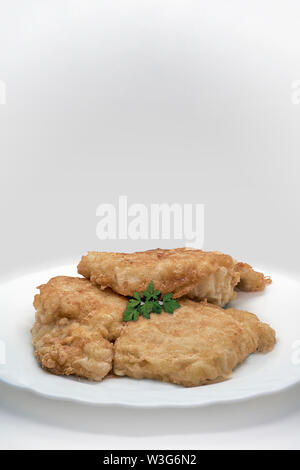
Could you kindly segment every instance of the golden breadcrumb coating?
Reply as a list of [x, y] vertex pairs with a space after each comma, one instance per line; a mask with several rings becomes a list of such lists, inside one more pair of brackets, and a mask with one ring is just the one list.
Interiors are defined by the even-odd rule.
[[237, 269], [240, 274], [240, 281], [237, 286], [239, 290], [249, 292], [261, 291], [265, 289], [266, 286], [272, 283], [271, 277], [266, 276], [262, 273], [254, 271], [252, 267], [248, 264], [240, 262], [235, 265]]
[[35, 295], [34, 306], [36, 310], [36, 321], [43, 324], [54, 323], [62, 318], [67, 318], [71, 320], [75, 320], [83, 324], [98, 327], [103, 337], [109, 340], [114, 340], [119, 336], [122, 326], [122, 316], [127, 304], [127, 299], [113, 292], [109, 289], [104, 291], [93, 285], [86, 279], [66, 276], [58, 276], [49, 280], [47, 284], [39, 286], [40, 294]]
[[222, 378], [229, 378], [237, 364], [241, 363], [248, 355], [257, 351], [268, 352], [275, 346], [275, 332], [271, 327], [261, 321], [253, 314], [233, 309], [224, 310], [214, 305], [203, 302], [196, 302], [186, 299], [182, 299], [180, 308], [172, 315], [167, 313], [157, 314], [152, 314], [150, 320], [140, 317], [137, 322], [128, 322], [122, 331], [121, 336], [115, 341], [114, 374], [121, 376], [127, 376], [140, 379], [145, 378], [180, 384], [184, 386], [198, 386]]
[[122, 328], [122, 316], [127, 304], [127, 299], [118, 295], [109, 289], [105, 293], [85, 279], [63, 276], [53, 277], [47, 284], [39, 286], [40, 294], [35, 295], [34, 304], [36, 311], [36, 320], [31, 331], [36, 356], [42, 367], [55, 374], [70, 375], [72, 374], [92, 380], [100, 380], [112, 370], [113, 347], [109, 340], [115, 340], [119, 335]]
[[110, 342], [103, 338], [100, 329], [92, 325], [84, 325], [74, 320], [69, 320], [66, 318], [62, 318], [53, 323], [45, 324], [36, 322], [32, 328], [33, 344], [35, 348], [35, 354], [42, 367], [55, 374], [62, 375], [75, 375], [100, 382], [112, 369], [113, 351], [113, 346]]
[[170, 250], [158, 249], [128, 254], [103, 252], [89, 252], [87, 256], [83, 256], [78, 266], [78, 273], [91, 280], [93, 284], [99, 285], [103, 290], [108, 287], [122, 295], [131, 296], [135, 291], [140, 292], [146, 289], [150, 281], [154, 282], [155, 289], [159, 289], [163, 294], [172, 292], [175, 299], [185, 295], [196, 300], [206, 299], [210, 302], [223, 306], [235, 297], [234, 288], [240, 280], [240, 274], [232, 257], [218, 252], [206, 252], [194, 249], [179, 248]]

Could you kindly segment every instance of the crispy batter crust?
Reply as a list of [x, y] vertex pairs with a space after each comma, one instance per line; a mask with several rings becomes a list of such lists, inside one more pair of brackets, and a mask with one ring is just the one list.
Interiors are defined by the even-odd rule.
[[145, 378], [160, 380], [166, 382], [171, 382], [185, 386], [198, 386], [222, 378], [229, 378], [235, 366], [244, 360], [248, 355], [257, 351], [268, 352], [275, 346], [275, 331], [266, 324], [261, 322], [254, 314], [233, 309], [224, 310], [211, 304], [182, 299], [180, 308], [172, 315], [165, 313], [158, 315], [152, 314], [150, 321], [141, 317], [136, 323], [130, 321], [124, 328], [120, 337], [115, 343], [114, 374], [121, 376], [127, 376], [140, 379]]
[[113, 340], [119, 336], [122, 328], [122, 316], [127, 304], [127, 299], [120, 296], [109, 289], [104, 292], [97, 287], [92, 285], [88, 280], [64, 276], [59, 276], [51, 279], [47, 284], [39, 286], [40, 294], [35, 295], [34, 304], [36, 311], [36, 319], [32, 331], [33, 344], [35, 348], [35, 354], [42, 367], [55, 374], [69, 375], [73, 374], [93, 380], [100, 380], [112, 370], [113, 347], [109, 340]]
[[237, 269], [240, 274], [240, 281], [237, 286], [239, 290], [249, 292], [261, 291], [265, 289], [266, 286], [272, 283], [271, 277], [266, 276], [262, 273], [254, 271], [250, 265], [245, 263], [240, 262], [235, 265]]
[[76, 320], [82, 324], [93, 325], [100, 329], [102, 336], [109, 340], [113, 340], [119, 336], [122, 326], [122, 316], [127, 304], [127, 299], [113, 292], [109, 289], [104, 291], [93, 285], [86, 279], [64, 276], [58, 276], [53, 278], [46, 284], [39, 286], [40, 294], [35, 295], [34, 306], [36, 310], [36, 321], [45, 324], [53, 323], [61, 318], [67, 318], [71, 320]]
[[113, 345], [102, 337], [101, 330], [95, 326], [79, 324], [79, 322], [62, 318], [56, 322], [48, 324], [44, 324], [36, 322], [32, 329], [33, 343], [35, 350], [35, 354], [42, 367], [54, 374], [63, 375], [75, 375], [97, 381], [101, 380], [112, 370], [113, 350]]
[[89, 252], [87, 256], [83, 256], [78, 266], [78, 273], [91, 280], [93, 284], [99, 285], [103, 289], [109, 287], [120, 294], [130, 296], [136, 291], [141, 292], [145, 290], [150, 281], [154, 282], [155, 289], [159, 289], [163, 294], [172, 292], [175, 299], [186, 295], [196, 300], [206, 299], [221, 306], [227, 303], [235, 297], [234, 288], [239, 281], [240, 275], [231, 256], [216, 252], [204, 252], [200, 250], [181, 248], [170, 250], [159, 249], [127, 254], [123, 253]]

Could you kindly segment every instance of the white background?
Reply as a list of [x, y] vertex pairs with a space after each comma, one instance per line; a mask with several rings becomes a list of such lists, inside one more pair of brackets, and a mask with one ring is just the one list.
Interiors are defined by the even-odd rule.
[[[101, 202], [116, 203], [119, 195], [127, 195], [130, 203], [205, 203], [205, 249], [218, 249], [255, 264], [299, 274], [299, 149], [300, 105], [292, 104], [292, 83], [300, 78], [300, 6], [298, 1], [179, 0], [106, 0], [34, 0], [0, 0], [0, 79], [6, 83], [7, 103], [0, 106], [0, 159], [1, 259], [0, 276], [7, 279], [36, 268], [79, 259], [89, 249], [141, 249], [156, 246], [156, 242], [100, 242], [96, 236], [96, 208]], [[240, 404], [192, 410], [143, 411], [119, 409], [104, 409], [51, 401], [0, 385], [0, 447], [158, 448], [253, 447], [299, 447], [300, 415], [298, 386], [285, 393]], [[164, 242], [160, 246], [176, 246], [178, 242]]]

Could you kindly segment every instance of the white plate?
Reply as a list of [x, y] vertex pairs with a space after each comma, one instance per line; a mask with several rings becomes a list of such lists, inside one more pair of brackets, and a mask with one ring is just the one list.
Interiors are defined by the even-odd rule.
[[127, 378], [109, 378], [100, 383], [93, 383], [83, 380], [52, 375], [42, 370], [34, 359], [30, 330], [34, 320], [33, 297], [36, 292], [35, 286], [45, 282], [52, 276], [61, 274], [76, 275], [75, 266], [61, 266], [61, 267], [27, 275], [4, 284], [0, 285], [0, 338], [1, 342], [0, 367], [0, 379], [14, 386], [24, 388], [49, 397], [103, 405], [118, 405], [138, 407], [187, 407], [235, 401], [272, 393], [282, 390], [300, 381], [300, 310], [298, 301], [300, 282], [281, 274], [272, 273], [273, 283], [264, 293], [253, 294], [239, 293], [238, 299], [232, 302], [232, 306], [251, 311], [259, 315], [260, 319], [269, 323], [276, 329], [278, 341], [274, 351], [266, 355], [254, 354], [235, 370], [232, 379], [219, 383], [200, 387], [188, 388], [147, 380], [135, 380]]

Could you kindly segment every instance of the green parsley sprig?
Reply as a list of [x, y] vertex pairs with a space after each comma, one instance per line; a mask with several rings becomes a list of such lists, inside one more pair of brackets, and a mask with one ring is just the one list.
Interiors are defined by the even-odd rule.
[[140, 315], [147, 319], [150, 319], [150, 313], [154, 313], [159, 314], [163, 311], [172, 314], [174, 313], [174, 310], [180, 308], [180, 304], [173, 298], [173, 294], [169, 293], [162, 296], [161, 292], [158, 290], [154, 290], [154, 285], [152, 280], [148, 286], [146, 290], [141, 294], [136, 291], [129, 300], [125, 312], [124, 310], [123, 319], [124, 322], [131, 321], [137, 321]]

